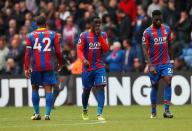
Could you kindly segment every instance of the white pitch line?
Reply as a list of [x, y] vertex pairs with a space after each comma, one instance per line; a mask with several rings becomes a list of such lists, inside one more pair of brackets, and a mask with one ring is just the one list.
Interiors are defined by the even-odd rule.
[[[29, 127], [40, 127], [47, 126], [45, 127], [54, 126], [62, 126], [69, 125], [73, 126], [80, 125], [92, 125], [99, 124], [103, 124], [107, 123], [107, 121], [103, 121], [91, 120], [92, 121], [96, 121], [93, 123], [74, 123], [64, 124], [66, 123], [60, 124], [42, 124], [36, 125], [38, 124], [32, 125], [16, 125], [4, 126], [0, 126], [0, 128], [14, 128]], [[70, 120], [68, 121], [72, 121], [74, 120]], [[76, 121], [75, 119], [74, 121]]]

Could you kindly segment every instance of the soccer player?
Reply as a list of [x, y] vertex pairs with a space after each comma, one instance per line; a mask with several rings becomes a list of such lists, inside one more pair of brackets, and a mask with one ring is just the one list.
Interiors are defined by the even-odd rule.
[[[59, 62], [58, 67], [58, 71], [61, 71], [62, 67], [62, 58], [59, 46], [57, 33], [49, 30], [45, 28], [46, 26], [46, 18], [42, 16], [38, 16], [36, 22], [38, 29], [28, 34], [27, 39], [26, 49], [25, 56], [25, 76], [28, 78], [32, 77], [31, 78], [32, 90], [32, 101], [35, 112], [35, 114], [30, 118], [33, 120], [40, 120], [41, 118], [39, 108], [39, 101], [40, 99], [38, 91], [40, 85], [45, 87], [46, 93], [46, 109], [45, 120], [50, 120], [50, 114], [52, 106], [53, 101], [52, 86], [56, 84], [56, 81], [52, 58], [53, 56], [53, 46], [54, 48]], [[31, 54], [33, 55], [32, 68], [31, 73], [29, 67], [30, 62]]]
[[103, 52], [107, 52], [109, 49], [108, 41], [106, 33], [100, 31], [101, 22], [100, 18], [94, 15], [91, 19], [91, 29], [88, 30], [80, 34], [80, 37], [77, 45], [78, 57], [82, 60], [84, 65], [82, 75], [82, 81], [84, 88], [83, 87], [82, 100], [83, 108], [82, 119], [85, 120], [89, 120], [88, 113], [87, 104], [88, 106], [88, 101], [90, 93], [92, 87], [95, 86], [97, 90], [98, 109], [97, 116], [97, 120], [105, 120], [105, 119], [102, 115], [102, 113], [104, 105], [105, 98], [104, 89], [107, 83], [106, 78], [106, 72], [105, 72], [103, 60], [102, 61]]
[[162, 14], [160, 10], [154, 10], [152, 13], [152, 25], [145, 30], [143, 35], [142, 42], [144, 54], [148, 67], [148, 71], [152, 86], [150, 96], [152, 111], [151, 118], [156, 118], [156, 108], [158, 91], [159, 79], [163, 77], [166, 86], [164, 88], [164, 98], [165, 110], [164, 115], [163, 113], [164, 118], [173, 118], [173, 115], [170, 113], [169, 108], [170, 103], [171, 99], [171, 81], [173, 73], [173, 67], [172, 65], [174, 62], [172, 58], [171, 45], [170, 43], [171, 39], [171, 31], [170, 27], [163, 24], [162, 23]]

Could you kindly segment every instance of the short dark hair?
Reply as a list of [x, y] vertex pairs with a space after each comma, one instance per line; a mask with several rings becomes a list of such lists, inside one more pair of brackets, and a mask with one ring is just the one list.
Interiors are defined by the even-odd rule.
[[95, 18], [96, 19], [100, 19], [101, 18], [96, 15], [95, 15], [90, 18], [90, 22], [93, 22]]
[[37, 26], [41, 26], [46, 25], [46, 18], [43, 16], [38, 16], [36, 22]]
[[162, 12], [159, 10], [154, 10], [152, 13], [152, 17], [162, 15]]

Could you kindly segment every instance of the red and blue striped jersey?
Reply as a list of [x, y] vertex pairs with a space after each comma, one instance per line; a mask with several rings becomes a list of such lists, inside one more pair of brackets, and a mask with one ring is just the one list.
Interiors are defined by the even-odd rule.
[[152, 25], [145, 30], [143, 34], [142, 40], [142, 44], [146, 44], [149, 45], [148, 52], [151, 62], [154, 65], [158, 65], [163, 64], [170, 63], [170, 59], [168, 53], [168, 44], [171, 40], [171, 31], [170, 27], [162, 24], [160, 28], [158, 29], [156, 28]]
[[82, 60], [85, 59], [89, 61], [90, 65], [88, 68], [84, 66], [83, 70], [84, 72], [89, 71], [95, 70], [100, 68], [104, 68], [103, 58], [103, 51], [106, 52], [109, 50], [108, 40], [107, 37], [106, 33], [103, 32], [102, 31], [100, 36], [95, 35], [91, 30], [88, 30], [80, 34], [80, 37], [77, 45], [78, 53], [78, 57], [82, 59]]
[[41, 71], [52, 70], [54, 69], [53, 60], [53, 48], [55, 49], [55, 53], [56, 53], [59, 64], [62, 65], [62, 57], [59, 46], [58, 37], [56, 32], [50, 31], [44, 28], [40, 28], [32, 32], [27, 35], [27, 40], [25, 56], [25, 70], [28, 70], [30, 62], [31, 54], [33, 55], [32, 66], [32, 70], [35, 71]]

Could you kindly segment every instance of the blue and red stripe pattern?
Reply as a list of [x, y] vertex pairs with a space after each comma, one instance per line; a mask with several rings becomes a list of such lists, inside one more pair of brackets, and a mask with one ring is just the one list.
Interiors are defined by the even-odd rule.
[[26, 49], [25, 56], [25, 70], [28, 70], [29, 68], [31, 55], [33, 55], [32, 68], [33, 71], [41, 71], [52, 70], [54, 69], [53, 62], [53, 58], [52, 60], [54, 48], [60, 65], [62, 65], [62, 58], [60, 50], [59, 45], [58, 37], [56, 32], [50, 31], [44, 28], [40, 28], [28, 34], [27, 39]]
[[168, 53], [168, 44], [171, 40], [171, 30], [169, 26], [162, 24], [160, 28], [158, 29], [156, 28], [152, 25], [145, 30], [143, 34], [142, 40], [142, 44], [146, 44], [150, 46], [149, 47], [148, 53], [151, 61], [153, 65], [159, 65], [163, 64], [170, 63], [170, 59]]
[[98, 36], [94, 34], [94, 33], [90, 31], [92, 30], [88, 30], [82, 33], [81, 34], [77, 45], [78, 47], [78, 55], [83, 61], [83, 59], [87, 59], [89, 61], [90, 65], [88, 68], [84, 66], [83, 71], [84, 72], [95, 70], [100, 68], [104, 68], [103, 57], [102, 59], [102, 55], [104, 50], [105, 52], [109, 50], [109, 47], [106, 33], [102, 32], [101, 31], [101, 36]]

